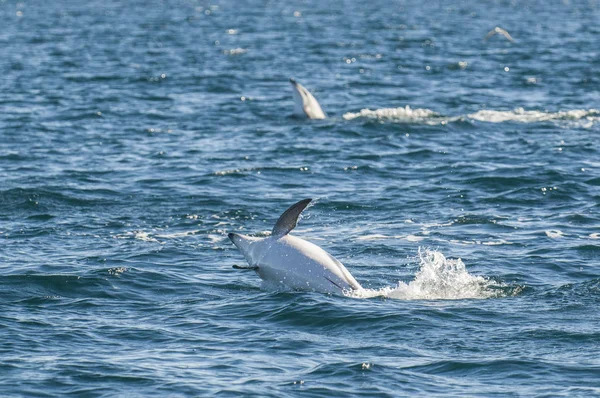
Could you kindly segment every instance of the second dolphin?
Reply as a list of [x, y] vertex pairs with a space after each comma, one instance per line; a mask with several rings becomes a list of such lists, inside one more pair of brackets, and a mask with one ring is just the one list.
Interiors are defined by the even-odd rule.
[[300, 117], [305, 117], [311, 119], [325, 119], [326, 116], [315, 97], [303, 86], [292, 78], [291, 77], [290, 82], [293, 88], [294, 106], [294, 115]]

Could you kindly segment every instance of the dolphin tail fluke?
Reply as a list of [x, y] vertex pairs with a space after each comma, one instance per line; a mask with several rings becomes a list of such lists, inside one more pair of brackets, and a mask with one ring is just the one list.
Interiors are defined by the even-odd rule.
[[284, 212], [280, 217], [274, 227], [272, 231], [272, 236], [283, 236], [287, 234], [296, 227], [298, 219], [301, 213], [312, 200], [313, 199], [308, 198], [300, 201], [293, 205]]

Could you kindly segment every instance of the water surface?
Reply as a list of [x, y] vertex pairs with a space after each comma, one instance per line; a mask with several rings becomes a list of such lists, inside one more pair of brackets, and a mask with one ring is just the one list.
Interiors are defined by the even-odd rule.
[[[597, 2], [474, 2], [361, 1], [296, 3], [247, 1], [85, 2], [60, 1], [48, 3], [0, 1], [0, 275], [0, 391], [2, 396], [415, 396], [600, 395], [600, 278], [599, 274], [600, 202], [600, 56], [598, 45], [600, 6]], [[232, 231], [265, 236], [286, 207], [307, 196], [318, 200], [305, 213], [294, 234], [319, 245], [342, 261], [367, 291], [348, 298], [265, 286], [254, 273], [231, 269], [245, 260], [226, 237]], [[330, 118], [316, 122], [292, 118], [291, 76], [314, 93]], [[498, 35], [483, 39], [497, 25], [509, 31], [515, 42]]]

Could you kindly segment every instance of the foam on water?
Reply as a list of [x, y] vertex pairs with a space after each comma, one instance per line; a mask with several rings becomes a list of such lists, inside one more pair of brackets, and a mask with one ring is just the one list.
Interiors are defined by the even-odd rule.
[[370, 234], [368, 235], [360, 236], [356, 238], [356, 240], [363, 241], [377, 240], [392, 239], [399, 239], [403, 237], [401, 236], [391, 236], [380, 234]]
[[391, 236], [380, 234], [369, 234], [371, 235], [366, 235], [356, 238], [356, 240], [361, 241], [381, 240], [396, 239], [404, 239], [410, 242], [417, 242], [421, 241], [426, 238], [410, 234], [405, 236], [403, 235], [391, 235]]
[[417, 123], [433, 125], [445, 124], [462, 120], [471, 120], [490, 123], [514, 122], [523, 123], [536, 123], [548, 121], [552, 121], [575, 124], [580, 127], [589, 128], [600, 121], [600, 110], [594, 109], [580, 109], [550, 112], [535, 110], [526, 110], [521, 107], [509, 111], [487, 110], [481, 110], [467, 115], [451, 116], [445, 116], [431, 110], [421, 108], [413, 109], [408, 106], [393, 108], [383, 108], [374, 110], [364, 109], [357, 113], [349, 112], [344, 114], [343, 119], [350, 120], [361, 118], [383, 120], [404, 123]]
[[546, 230], [545, 233], [549, 238], [554, 238], [552, 239], [560, 238], [564, 236], [564, 234], [562, 231], [558, 230]]
[[234, 49], [224, 50], [223, 52], [224, 54], [229, 55], [239, 55], [247, 53], [247, 49], [241, 48], [232, 48]]
[[581, 120], [585, 122], [592, 123], [596, 122], [600, 120], [600, 111], [594, 109], [584, 110], [586, 109], [552, 112], [548, 112], [533, 110], [526, 110], [523, 108], [517, 108], [511, 111], [483, 110], [467, 115], [469, 119], [486, 122], [495, 123], [500, 123], [510, 121], [524, 123], [532, 123], [556, 120], [570, 121]]
[[361, 298], [384, 297], [405, 300], [446, 300], [469, 299], [484, 299], [498, 296], [498, 292], [490, 288], [492, 283], [484, 277], [472, 275], [467, 271], [464, 263], [459, 259], [448, 259], [440, 252], [433, 250], [425, 250], [419, 249], [420, 268], [413, 281], [407, 283], [400, 281], [397, 286], [386, 287], [379, 289], [365, 289], [348, 293], [350, 297]]
[[147, 242], [152, 242], [164, 244], [164, 242], [158, 239], [172, 239], [183, 238], [188, 236], [192, 236], [198, 234], [201, 230], [193, 230], [180, 232], [170, 233], [161, 233], [151, 232], [139, 230], [136, 230], [114, 235], [113, 237], [117, 239], [129, 239], [131, 238]]
[[354, 113], [350, 112], [344, 114], [343, 118], [347, 120], [352, 120], [358, 118], [364, 118], [384, 120], [392, 120], [400, 122], [411, 122], [431, 124], [442, 124], [447, 121], [447, 118], [442, 117], [437, 113], [428, 109], [412, 109], [408, 105], [404, 107], [392, 108], [385, 108], [373, 110], [367, 109], [363, 109], [359, 112]]

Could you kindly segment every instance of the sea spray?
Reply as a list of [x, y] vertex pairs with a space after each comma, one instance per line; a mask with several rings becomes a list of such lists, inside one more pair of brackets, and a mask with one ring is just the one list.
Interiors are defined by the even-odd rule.
[[487, 278], [470, 274], [461, 259], [448, 259], [439, 251], [419, 248], [418, 255], [420, 263], [419, 270], [415, 275], [414, 280], [408, 283], [400, 281], [397, 286], [386, 287], [379, 289], [368, 289], [348, 293], [349, 296], [358, 298], [383, 297], [406, 300], [413, 300], [417, 299], [428, 300], [484, 299], [498, 296], [498, 291], [489, 287], [493, 284]]

